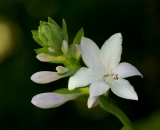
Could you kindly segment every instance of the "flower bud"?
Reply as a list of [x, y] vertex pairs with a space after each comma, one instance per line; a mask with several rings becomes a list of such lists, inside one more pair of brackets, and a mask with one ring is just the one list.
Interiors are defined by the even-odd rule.
[[67, 41], [65, 40], [63, 40], [61, 48], [61, 50], [64, 54], [68, 52], [68, 46], [69, 46]]
[[76, 44], [75, 45], [75, 58], [78, 59], [80, 58], [81, 53], [81, 49], [80, 45]]
[[43, 84], [49, 83], [57, 80], [61, 78], [63, 78], [63, 76], [59, 76], [57, 72], [45, 71], [42, 71], [34, 73], [31, 77], [31, 80], [36, 83]]
[[93, 96], [95, 97], [89, 97], [88, 99], [88, 103], [87, 101], [88, 108], [92, 108], [96, 106], [97, 104], [98, 106], [98, 102], [99, 98], [98, 96]]
[[69, 70], [65, 67], [61, 66], [57, 66], [56, 69], [58, 73], [64, 73], [68, 71]]
[[55, 50], [50, 47], [48, 49], [49, 52], [55, 52]]
[[78, 96], [82, 95], [82, 93], [68, 94], [61, 94], [50, 92], [46, 93], [42, 93], [37, 95], [32, 98], [31, 103], [40, 108], [46, 109], [49, 108], [54, 108], [59, 106], [70, 100], [72, 100], [78, 97]]

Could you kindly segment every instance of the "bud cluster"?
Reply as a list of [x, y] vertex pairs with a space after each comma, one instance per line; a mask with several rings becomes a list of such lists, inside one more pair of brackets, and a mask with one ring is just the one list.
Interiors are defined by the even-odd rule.
[[74, 74], [80, 67], [80, 66], [79, 62], [81, 54], [80, 50], [80, 41], [81, 39], [84, 35], [83, 29], [80, 29], [76, 36], [75, 37], [73, 43], [69, 45], [68, 35], [67, 28], [65, 20], [62, 21], [62, 30], [59, 26], [53, 19], [49, 18], [48, 17], [48, 22], [42, 21], [40, 21], [40, 25], [38, 28], [38, 30], [32, 30], [33, 38], [40, 46], [41, 44], [41, 48], [35, 50], [37, 54], [36, 58], [43, 62], [47, 62], [64, 64], [65, 68], [69, 71], [67, 71], [64, 73], [58, 73], [59, 75], [64, 76], [70, 76]]

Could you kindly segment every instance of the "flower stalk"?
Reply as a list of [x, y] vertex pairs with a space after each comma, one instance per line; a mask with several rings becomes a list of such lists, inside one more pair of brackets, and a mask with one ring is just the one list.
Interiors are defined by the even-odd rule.
[[125, 114], [124, 112], [117, 107], [113, 105], [110, 103], [109, 102], [109, 92], [111, 91], [108, 91], [105, 95], [105, 96], [103, 95], [99, 97], [99, 104], [103, 109], [116, 116], [121, 122], [124, 126], [121, 130], [136, 130], [136, 129], [133, 124]]

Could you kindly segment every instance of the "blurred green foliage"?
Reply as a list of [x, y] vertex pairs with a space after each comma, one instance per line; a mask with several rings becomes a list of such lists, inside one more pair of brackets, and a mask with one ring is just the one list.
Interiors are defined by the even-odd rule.
[[[58, 108], [44, 110], [33, 106], [30, 102], [33, 96], [39, 93], [54, 91], [54, 90], [67, 87], [68, 77], [49, 84], [41, 85], [32, 82], [30, 78], [32, 74], [38, 71], [55, 71], [56, 64], [39, 62], [36, 58], [35, 49], [40, 47], [34, 40], [32, 37], [31, 30], [36, 30], [39, 25], [39, 20], [47, 21], [48, 16], [55, 20], [60, 26], [63, 18], [66, 20], [69, 39], [71, 42], [80, 28], [84, 27], [84, 35], [97, 43], [99, 47], [114, 33], [121, 32], [123, 36], [123, 50], [121, 62], [128, 62], [137, 67], [139, 71], [143, 74], [144, 78], [135, 77], [127, 78], [134, 87], [139, 97], [139, 101], [133, 101], [122, 99], [111, 94], [111, 102], [121, 108], [137, 126], [138, 130], [159, 130], [159, 112], [155, 115], [155, 111], [159, 111], [160, 103], [160, 97], [159, 76], [160, 70], [159, 66], [160, 52], [160, 2], [157, 0], [96, 0], [89, 1], [83, 0], [80, 1], [70, 0], [6, 0], [0, 0], [0, 26], [5, 21], [5, 25], [11, 30], [10, 39], [11, 37], [10, 48], [3, 53], [1, 53], [2, 60], [0, 66], [0, 120], [0, 130], [12, 130], [13, 128], [19, 130], [30, 130], [34, 129], [45, 130], [55, 129], [64, 130], [86, 130], [90, 129], [95, 130], [116, 130], [121, 129], [122, 125], [117, 118], [98, 107], [91, 109], [91, 110], [87, 108], [87, 101], [79, 102], [75, 101], [69, 102]], [[2, 48], [2, 44], [6, 45], [1, 38], [0, 43], [1, 50]], [[5, 33], [0, 27], [0, 35]]]

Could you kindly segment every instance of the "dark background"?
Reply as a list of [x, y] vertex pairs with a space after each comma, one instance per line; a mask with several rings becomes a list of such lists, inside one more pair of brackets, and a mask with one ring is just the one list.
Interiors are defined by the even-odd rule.
[[127, 78], [134, 87], [139, 97], [139, 101], [133, 101], [120, 98], [111, 93], [110, 101], [117, 106], [122, 109], [135, 124], [139, 130], [160, 130], [160, 89], [159, 80], [160, 69], [159, 65], [160, 53], [160, 0], [80, 0], [8, 0], [1, 0], [0, 3], [0, 129], [3, 130], [65, 130], [90, 130], [119, 130], [122, 126], [119, 120], [114, 116], [103, 110], [98, 106], [92, 109], [87, 109], [87, 101], [74, 102], [72, 101], [65, 104], [57, 108], [49, 109], [44, 110], [36, 107], [30, 103], [33, 96], [40, 93], [53, 91], [57, 89], [67, 87], [68, 78], [64, 78], [60, 80], [44, 85], [37, 84], [31, 81], [30, 78], [32, 74], [38, 71], [43, 71], [47, 70], [51, 71], [55, 71], [56, 64], [47, 63], [43, 63], [37, 60], [34, 50], [40, 47], [32, 38], [31, 30], [34, 30], [38, 28], [40, 19], [46, 21], [48, 16], [52, 18], [61, 26], [61, 22], [63, 18], [66, 20], [69, 36], [70, 43], [71, 43], [75, 35], [82, 26], [84, 28], [85, 36], [92, 39], [94, 41], [101, 47], [105, 40], [109, 38], [113, 33], [121, 32], [123, 36], [123, 51], [121, 59], [121, 62], [128, 62], [137, 67], [139, 71], [143, 74], [144, 78], [136, 77]]

